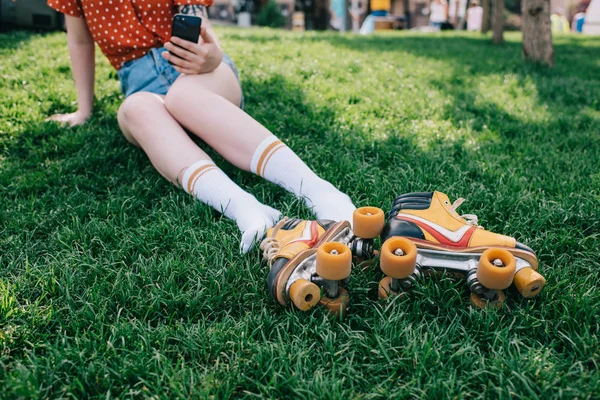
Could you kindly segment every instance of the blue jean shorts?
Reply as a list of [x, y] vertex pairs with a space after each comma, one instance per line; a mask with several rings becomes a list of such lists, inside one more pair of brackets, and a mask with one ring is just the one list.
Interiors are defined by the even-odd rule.
[[[119, 77], [123, 94], [127, 97], [137, 92], [144, 91], [162, 95], [166, 95], [169, 89], [174, 82], [179, 77], [180, 73], [161, 56], [162, 52], [167, 51], [164, 47], [159, 48], [154, 48], [147, 54], [141, 58], [125, 62], [117, 72]], [[222, 62], [231, 68], [239, 82], [239, 73], [232, 59], [224, 53]], [[240, 108], [243, 108], [244, 99], [242, 93], [242, 98]]]

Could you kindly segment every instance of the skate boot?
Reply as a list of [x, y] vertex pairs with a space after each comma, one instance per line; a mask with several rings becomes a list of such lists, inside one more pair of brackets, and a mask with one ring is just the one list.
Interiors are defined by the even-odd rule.
[[384, 223], [384, 215], [381, 210], [373, 208], [355, 210], [355, 220], [360, 219], [358, 225], [366, 237], [359, 238], [354, 233], [349, 222], [345, 221], [338, 222], [327, 220], [311, 221], [285, 218], [267, 232], [267, 236], [260, 245], [264, 258], [270, 263], [270, 270], [267, 279], [268, 290], [272, 297], [282, 305], [286, 305], [291, 301], [297, 309], [306, 311], [320, 304], [335, 314], [345, 314], [349, 299], [346, 287], [351, 270], [353, 253], [364, 256], [372, 253], [372, 241], [382, 230]]
[[397, 294], [410, 289], [422, 273], [443, 272], [464, 277], [471, 292], [471, 303], [478, 307], [493, 306], [501, 307], [505, 297], [502, 291], [513, 283], [521, 295], [527, 298], [533, 298], [539, 294], [545, 283], [545, 279], [537, 272], [538, 260], [533, 250], [527, 246], [518, 242], [514, 238], [490, 232], [479, 226], [477, 216], [473, 215], [460, 215], [455, 211], [465, 199], [460, 198], [451, 204], [447, 195], [437, 192], [403, 194], [395, 199], [390, 214], [381, 234], [382, 245], [380, 266], [386, 277], [380, 282], [379, 297], [384, 298], [391, 294]]

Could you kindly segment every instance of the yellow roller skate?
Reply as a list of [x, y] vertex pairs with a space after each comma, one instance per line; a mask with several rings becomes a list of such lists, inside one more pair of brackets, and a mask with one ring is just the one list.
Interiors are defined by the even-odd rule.
[[545, 283], [545, 279], [537, 272], [538, 260], [532, 249], [510, 237], [488, 231], [479, 226], [477, 216], [473, 215], [460, 215], [455, 211], [463, 202], [462, 198], [451, 204], [446, 194], [434, 192], [404, 194], [395, 199], [390, 214], [381, 234], [382, 246], [380, 258], [380, 266], [385, 275], [379, 286], [379, 298], [385, 298], [392, 294], [398, 294], [411, 288], [422, 273], [445, 271], [453, 275], [464, 276], [471, 293], [471, 303], [478, 307], [493, 306], [500, 307], [505, 299], [503, 290], [514, 284], [520, 294], [527, 298], [533, 298], [539, 294]]
[[372, 253], [374, 238], [378, 236], [384, 224], [384, 215], [381, 210], [373, 208], [363, 208], [355, 211], [354, 221], [363, 236], [359, 238], [352, 229], [350, 223], [346, 221], [337, 222], [328, 220], [311, 221], [285, 218], [274, 227], [268, 230], [267, 235], [260, 245], [264, 258], [270, 263], [270, 270], [267, 279], [268, 290], [273, 298], [282, 305], [286, 305], [291, 301], [297, 309], [306, 311], [320, 304], [335, 314], [345, 314], [349, 299], [346, 287], [351, 271], [353, 254], [364, 258]]

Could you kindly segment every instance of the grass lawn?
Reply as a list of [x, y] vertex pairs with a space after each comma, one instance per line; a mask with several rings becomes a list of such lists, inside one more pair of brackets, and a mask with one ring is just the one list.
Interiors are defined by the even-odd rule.
[[[75, 92], [64, 34], [0, 34], [0, 398], [214, 397], [323, 398], [600, 398], [600, 384], [600, 38], [555, 37], [557, 66], [550, 70], [521, 63], [520, 36], [510, 34], [506, 45], [497, 47], [479, 35], [455, 34], [422, 35], [403, 33], [367, 37], [220, 28], [223, 45], [241, 69], [247, 111], [283, 139], [320, 174], [349, 194], [357, 205], [376, 205], [388, 210], [394, 196], [411, 191], [439, 190], [467, 200], [459, 211], [475, 213], [486, 228], [512, 236], [536, 249], [548, 284], [538, 299], [528, 302], [510, 290], [503, 311], [470, 309], [465, 284], [447, 279], [425, 281], [410, 298], [376, 302], [377, 271], [356, 269], [350, 279], [351, 306], [346, 320], [331, 319], [321, 308], [305, 314], [278, 306], [266, 293], [266, 267], [257, 250], [243, 257], [238, 254], [239, 233], [234, 225], [160, 178], [141, 151], [127, 144], [117, 126], [116, 113], [122, 98], [116, 74], [98, 53], [96, 113], [84, 127], [69, 129], [42, 122], [49, 114], [75, 110]], [[310, 213], [289, 194], [274, 185], [232, 167], [215, 155], [216, 162], [242, 187], [291, 216], [310, 217]]]

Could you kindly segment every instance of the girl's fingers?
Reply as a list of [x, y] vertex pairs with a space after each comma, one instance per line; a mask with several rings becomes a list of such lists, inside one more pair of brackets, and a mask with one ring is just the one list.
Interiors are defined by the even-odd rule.
[[174, 67], [178, 67], [188, 69], [194, 65], [188, 61], [181, 58], [173, 55], [168, 52], [163, 52], [162, 54], [163, 58], [164, 58], [171, 63]]
[[177, 37], [172, 37], [170, 41], [174, 44], [183, 48], [193, 53], [197, 53], [197, 51], [199, 47], [197, 43], [195, 43], [181, 39]]
[[68, 115], [62, 114], [56, 114], [46, 118], [45, 121], [47, 122], [51, 121], [62, 122], [62, 123], [66, 122]]
[[179, 67], [174, 65], [174, 69], [183, 74], [190, 75], [198, 74], [196, 72], [189, 69]]
[[175, 55], [182, 59], [189, 60], [190, 60], [193, 55], [193, 53], [182, 48], [169, 42], [166, 42], [164, 46], [169, 52], [170, 53]]
[[206, 28], [208, 27], [202, 27], [201, 32], [201, 39], [203, 43], [216, 43], [216, 41], [214, 37], [211, 32]]
[[63, 126], [67, 125], [71, 127], [75, 125], [79, 125], [83, 122], [76, 123], [71, 117], [70, 119], [68, 115], [60, 114], [58, 115], [54, 115], [45, 119], [46, 122], [55, 122]]

